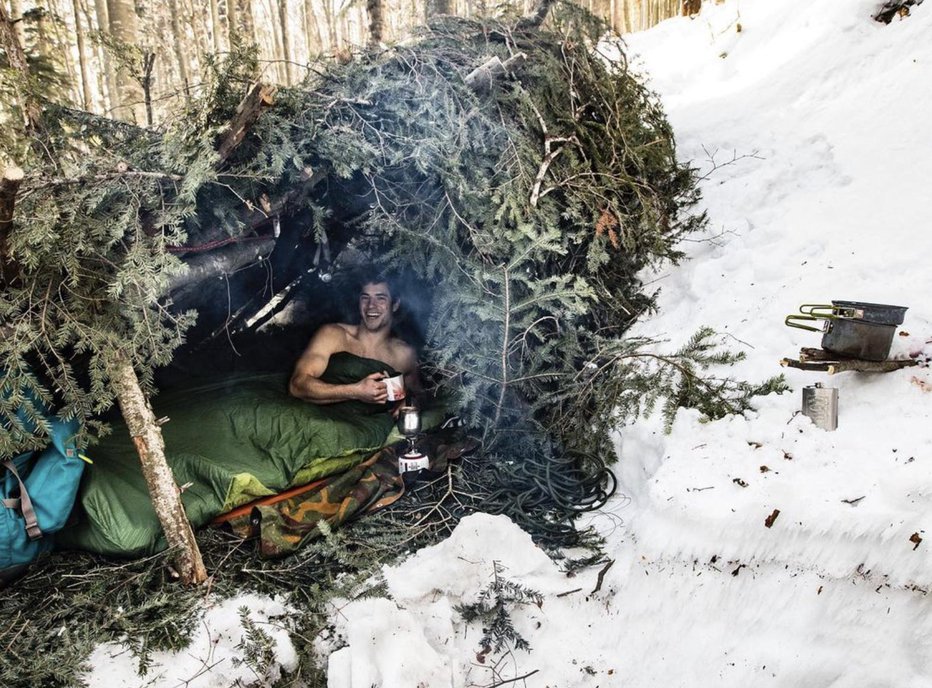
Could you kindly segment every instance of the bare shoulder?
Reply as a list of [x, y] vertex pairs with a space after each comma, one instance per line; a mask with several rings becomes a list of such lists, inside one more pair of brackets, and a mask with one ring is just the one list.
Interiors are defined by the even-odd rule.
[[315, 333], [312, 339], [312, 343], [318, 343], [322, 345], [333, 344], [342, 344], [348, 339], [352, 338], [355, 334], [352, 330], [352, 326], [339, 323], [329, 323], [321, 326]]

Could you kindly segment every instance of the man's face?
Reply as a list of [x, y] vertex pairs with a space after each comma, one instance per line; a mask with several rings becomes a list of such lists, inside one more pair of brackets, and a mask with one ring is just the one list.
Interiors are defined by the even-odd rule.
[[375, 332], [385, 328], [391, 328], [393, 313], [398, 310], [399, 302], [394, 302], [388, 286], [385, 281], [363, 284], [359, 299], [359, 306], [362, 326], [367, 330]]

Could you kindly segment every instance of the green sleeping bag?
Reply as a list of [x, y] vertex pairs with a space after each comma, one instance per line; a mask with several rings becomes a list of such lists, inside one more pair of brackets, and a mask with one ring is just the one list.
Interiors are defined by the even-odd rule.
[[[344, 471], [362, 461], [370, 453], [387, 442], [394, 422], [386, 407], [354, 402], [318, 406], [292, 398], [287, 391], [287, 378], [278, 374], [233, 377], [155, 398], [155, 415], [171, 419], [162, 426], [168, 461], [178, 485], [183, 487], [182, 500], [193, 527], [202, 526], [218, 515], [260, 497]], [[95, 463], [87, 467], [78, 497], [77, 522], [60, 533], [57, 546], [122, 556], [146, 555], [166, 547], [140, 468], [138, 456], [124, 424], [117, 424], [111, 434], [87, 452]], [[332, 356], [322, 379], [334, 383], [350, 383], [375, 372], [397, 373], [384, 363], [341, 352]]]

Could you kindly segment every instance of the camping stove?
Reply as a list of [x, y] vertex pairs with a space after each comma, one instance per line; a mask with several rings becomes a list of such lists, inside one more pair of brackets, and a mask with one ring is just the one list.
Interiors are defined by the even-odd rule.
[[429, 457], [418, 450], [416, 444], [421, 428], [421, 419], [419, 410], [414, 406], [404, 406], [399, 409], [398, 424], [399, 431], [405, 436], [408, 443], [408, 449], [399, 459], [399, 473], [403, 474], [406, 472], [429, 468]]

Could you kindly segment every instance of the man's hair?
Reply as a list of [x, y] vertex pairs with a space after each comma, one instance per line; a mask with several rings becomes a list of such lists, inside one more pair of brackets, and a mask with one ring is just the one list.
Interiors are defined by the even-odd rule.
[[385, 283], [388, 287], [392, 303], [397, 302], [400, 298], [400, 293], [395, 275], [379, 268], [371, 266], [367, 269], [360, 270], [356, 291], [357, 295], [361, 293], [364, 286], [371, 284]]

